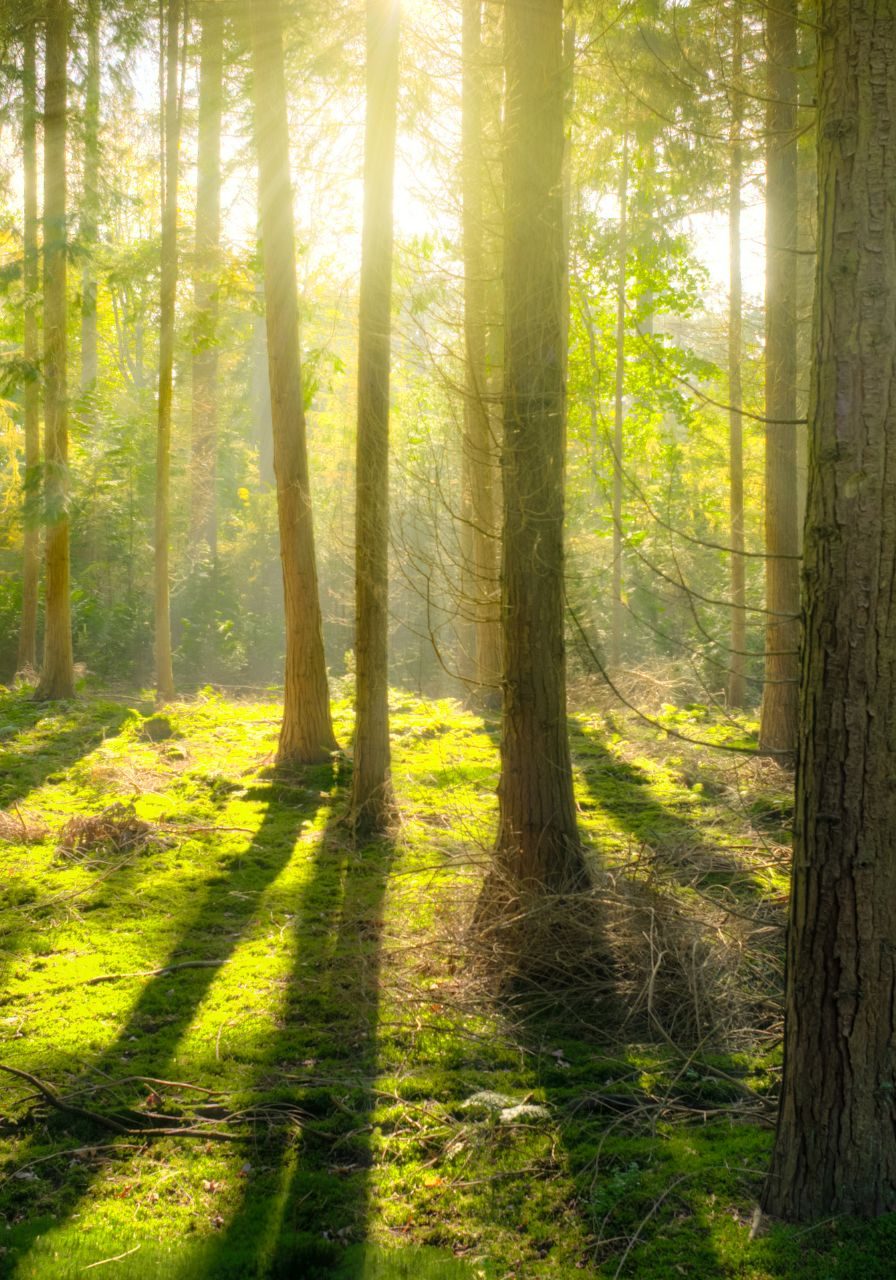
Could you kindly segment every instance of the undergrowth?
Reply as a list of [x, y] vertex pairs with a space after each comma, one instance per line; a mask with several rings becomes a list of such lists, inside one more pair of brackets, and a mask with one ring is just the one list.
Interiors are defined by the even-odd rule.
[[[0, 694], [0, 1062], [34, 1079], [5, 1075], [0, 1086], [0, 1275], [21, 1280], [69, 1280], [102, 1262], [102, 1275], [139, 1280], [313, 1277], [617, 1277], [872, 1278], [892, 1275], [894, 1220], [864, 1226], [836, 1220], [805, 1233], [777, 1226], [751, 1242], [748, 1230], [768, 1157], [779, 1059], [778, 1004], [790, 813], [789, 777], [775, 766], [673, 741], [606, 708], [571, 721], [581, 820], [604, 899], [647, 904], [617, 966], [629, 1018], [612, 1024], [586, 990], [577, 1002], [490, 1002], [463, 935], [485, 864], [495, 815], [496, 729], [449, 703], [393, 697], [395, 777], [402, 817], [393, 839], [354, 849], [343, 825], [347, 760], [285, 779], [270, 771], [280, 709], [276, 703], [229, 702], [211, 692], [169, 708], [161, 728], [149, 702], [85, 700], [47, 712], [19, 693]], [[730, 726], [702, 710], [666, 710], [682, 731], [699, 720], [700, 737], [750, 737], [748, 720]], [[349, 741], [350, 709], [337, 704], [338, 739]], [[105, 1129], [96, 1116], [124, 1118], [127, 1134]]]

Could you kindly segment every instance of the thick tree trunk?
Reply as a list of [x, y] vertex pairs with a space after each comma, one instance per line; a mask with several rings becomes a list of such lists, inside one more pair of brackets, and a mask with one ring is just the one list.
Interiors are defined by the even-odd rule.
[[221, 138], [224, 36], [224, 14], [221, 0], [208, 0], [201, 11], [200, 74], [199, 87], [195, 255], [191, 468], [191, 542], [194, 556], [204, 551], [214, 563], [217, 557], [217, 521], [216, 498], [218, 387], [218, 353], [217, 338], [221, 219]]
[[728, 348], [729, 380], [729, 482], [731, 562], [731, 633], [727, 698], [728, 706], [742, 708], [746, 701], [746, 598], [744, 544], [744, 502], [742, 388], [742, 301], [741, 222], [743, 170], [743, 100], [740, 84], [743, 72], [743, 16], [738, 6], [734, 18], [732, 66], [731, 129], [729, 183], [729, 321]]
[[356, 716], [350, 821], [358, 835], [385, 831], [393, 815], [389, 733], [388, 680], [389, 421], [393, 236], [393, 181], [396, 141], [399, 49], [399, 0], [367, 0], [367, 94], [364, 186], [365, 193], [359, 313], [358, 413], [356, 463]]
[[465, 527], [463, 611], [473, 622], [469, 669], [478, 702], [497, 704], [501, 661], [498, 517], [496, 495], [498, 462], [490, 411], [487, 370], [488, 356], [488, 282], [486, 278], [483, 129], [483, 97], [482, 0], [464, 0], [462, 44], [462, 161], [465, 383], [462, 458]]
[[504, 670], [497, 874], [519, 896], [580, 887], [587, 878], [577, 829], [566, 719], [564, 620], [564, 451], [563, 310], [564, 250], [562, 195], [564, 75], [562, 62], [563, 0], [532, 0], [506, 9], [505, 252], [504, 510], [502, 576], [502, 614]]
[[623, 158], [618, 190], [619, 216], [619, 236], [617, 278], [615, 353], [613, 476], [613, 543], [610, 666], [617, 671], [621, 663], [624, 637], [623, 572], [623, 478], [624, 450], [626, 321], [628, 250], [629, 141], [626, 121], [626, 129], [623, 140]]
[[797, 452], [797, 258], [799, 210], [797, 168], [797, 0], [780, 0], [766, 10], [767, 78], [766, 291], [766, 515], [765, 520], [767, 621], [765, 671], [759, 742], [763, 749], [787, 753], [796, 748], [799, 701], [799, 623], [800, 593]]
[[286, 621], [285, 698], [277, 761], [284, 768], [325, 761], [336, 747], [331, 721], [315, 554], [300, 361], [293, 211], [280, 0], [252, 0], [250, 16], [253, 66], [255, 131], [259, 178], [259, 208], [263, 247], [268, 358], [281, 557], [283, 573]]
[[46, 11], [44, 142], [44, 376], [45, 398], [45, 486], [46, 539], [45, 550], [46, 600], [44, 660], [36, 697], [43, 700], [73, 697], [74, 681], [70, 608], [68, 432], [67, 411], [66, 179], [67, 83], [67, 50], [69, 15], [67, 0], [48, 0]]
[[36, 122], [37, 118], [36, 22], [28, 21], [24, 30], [23, 95], [22, 113], [24, 200], [23, 237], [23, 357], [34, 372], [25, 383], [23, 395], [25, 449], [24, 510], [23, 599], [17, 663], [18, 670], [35, 670], [37, 665], [37, 625], [40, 555], [40, 444], [38, 363], [39, 357], [38, 316], [37, 168]]
[[179, 143], [178, 57], [181, 14], [180, 0], [168, 0], [165, 46], [165, 88], [160, 108], [163, 114], [162, 181], [162, 220], [156, 478], [155, 511], [155, 554], [154, 573], [156, 686], [158, 699], [167, 700], [174, 696], [171, 638], [169, 568], [170, 536], [170, 464], [175, 313], [178, 265], [177, 248], [177, 210]]
[[784, 1071], [777, 1137], [762, 1206], [773, 1215], [803, 1221], [838, 1215], [875, 1215], [896, 1210], [896, 1041], [892, 1030], [896, 995], [896, 789], [896, 619], [892, 586], [896, 572], [896, 273], [896, 29], [889, 0], [822, 0], [819, 17], [819, 255], [805, 559], [805, 614], [790, 931], [788, 937]]
[[[81, 368], [80, 389], [83, 396], [89, 396], [94, 392], [98, 375], [96, 246], [98, 237], [100, 148], [99, 140], [100, 86], [100, 0], [88, 0], [86, 12], [87, 44], [87, 66], [84, 123], [84, 161], [82, 201], [80, 225], [81, 250], [83, 255], [81, 290]], [[93, 417], [91, 405], [87, 404], [84, 412], [89, 420]]]

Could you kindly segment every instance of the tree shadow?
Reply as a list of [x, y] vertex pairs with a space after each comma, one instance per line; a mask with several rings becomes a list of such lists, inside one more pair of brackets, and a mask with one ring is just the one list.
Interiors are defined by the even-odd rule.
[[[47, 704], [37, 704], [16, 694], [0, 696], [0, 809], [16, 804], [58, 772], [64, 771], [80, 759], [88, 755], [107, 738], [118, 733], [131, 714], [130, 709], [119, 704], [104, 702], [76, 702], [65, 706], [64, 710], [48, 708]], [[45, 732], [34, 732], [44, 720], [50, 720]], [[65, 722], [57, 728], [56, 723], [62, 716]]]

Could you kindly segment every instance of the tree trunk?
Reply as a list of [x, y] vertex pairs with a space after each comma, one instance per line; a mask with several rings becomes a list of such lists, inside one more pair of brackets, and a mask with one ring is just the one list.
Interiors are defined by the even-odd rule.
[[388, 684], [389, 420], [393, 235], [393, 181], [396, 139], [399, 49], [399, 0], [367, 0], [367, 94], [364, 186], [365, 192], [359, 314], [358, 401], [356, 488], [356, 717], [350, 822], [358, 835], [384, 831], [394, 815], [390, 763]]
[[766, 10], [767, 76], [766, 299], [766, 514], [765, 519], [767, 620], [765, 674], [760, 729], [760, 747], [775, 752], [793, 752], [796, 746], [799, 704], [799, 610], [800, 606], [797, 447], [797, 258], [799, 213], [797, 166], [797, 0], [780, 0]]
[[17, 664], [18, 670], [34, 670], [37, 666], [37, 624], [40, 554], [40, 444], [38, 363], [39, 359], [38, 316], [37, 168], [36, 123], [37, 119], [36, 24], [32, 19], [24, 25], [24, 43], [22, 124], [23, 140], [24, 210], [23, 229], [23, 355], [31, 372], [25, 384], [23, 395], [25, 450], [24, 506], [23, 600]]
[[285, 698], [277, 761], [284, 768], [325, 761], [336, 747], [331, 721], [316, 567], [301, 375], [292, 193], [280, 0], [252, 0], [251, 15], [256, 150], [258, 157], [260, 226], [262, 230], [270, 391], [286, 621]]
[[177, 254], [177, 201], [179, 146], [179, 120], [178, 65], [181, 0], [168, 0], [165, 46], [165, 85], [160, 108], [163, 117], [162, 136], [162, 221], [159, 352], [155, 519], [155, 646], [157, 696], [162, 700], [174, 698], [171, 641], [169, 569], [170, 530], [170, 463], [175, 313], [178, 263]]
[[625, 351], [626, 304], [627, 298], [629, 143], [627, 124], [623, 140], [623, 156], [618, 192], [619, 214], [619, 235], [617, 280], [616, 351], [614, 400], [613, 512], [612, 612], [611, 625], [610, 666], [617, 671], [621, 663], [624, 637], [623, 594], [623, 494]]
[[487, 367], [488, 315], [484, 214], [483, 95], [482, 0], [463, 0], [462, 165], [464, 285], [465, 384], [462, 452], [465, 532], [465, 560], [464, 612], [473, 619], [471, 676], [480, 701], [493, 705], [497, 702], [501, 660], [497, 508], [495, 489], [497, 481], [497, 457], [488, 399]]
[[799, 1221], [844, 1214], [870, 1216], [896, 1210], [896, 1047], [892, 1030], [896, 989], [896, 790], [896, 639], [892, 586], [896, 572], [896, 299], [896, 114], [896, 29], [889, 0], [822, 0], [819, 17], [819, 250], [805, 559], [805, 612], [791, 909], [787, 959], [784, 1075], [776, 1141], [762, 1206], [771, 1214]]
[[[83, 188], [80, 227], [81, 250], [83, 257], [81, 291], [81, 371], [80, 388], [82, 396], [89, 397], [94, 393], [98, 374], [96, 245], [98, 237], [99, 205], [99, 172], [100, 158], [99, 135], [100, 83], [100, 0], [88, 0], [86, 12], [87, 40], [87, 64], [84, 127], [84, 157]], [[92, 420], [92, 407], [85, 404], [85, 415]]]
[[564, 620], [564, 449], [563, 312], [564, 248], [562, 194], [564, 77], [562, 60], [563, 0], [533, 0], [506, 8], [505, 245], [505, 379], [504, 383], [502, 615], [504, 670], [497, 874], [517, 896], [565, 891], [584, 884], [587, 875], [577, 829], [566, 719]]
[[74, 695], [74, 680], [70, 607], [68, 429], [67, 415], [66, 178], [67, 84], [67, 50], [69, 15], [67, 0], [47, 0], [46, 23], [44, 137], [44, 375], [45, 397], [45, 486], [46, 539], [45, 546], [46, 602], [44, 661], [36, 696], [40, 700], [63, 699]]
[[746, 598], [744, 544], [744, 498], [742, 394], [742, 304], [741, 225], [743, 170], [743, 101], [740, 85], [743, 73], [743, 15], [737, 6], [734, 20], [732, 70], [731, 130], [729, 185], [729, 433], [731, 576], [731, 632], [727, 700], [731, 708], [743, 708], [746, 701]]
[[216, 475], [217, 467], [218, 359], [217, 337], [220, 260], [221, 131], [223, 82], [224, 15], [221, 0], [212, 0], [202, 8], [200, 56], [195, 247], [191, 475], [191, 543], [194, 556], [204, 551], [214, 563], [217, 557]]

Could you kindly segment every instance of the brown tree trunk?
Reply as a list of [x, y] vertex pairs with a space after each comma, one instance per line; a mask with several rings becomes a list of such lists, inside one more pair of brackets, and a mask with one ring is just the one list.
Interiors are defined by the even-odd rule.
[[35, 696], [40, 700], [63, 699], [74, 695], [74, 681], [70, 608], [68, 431], [67, 412], [66, 178], [67, 84], [67, 51], [69, 16], [67, 0], [47, 0], [46, 15], [44, 135], [44, 376], [45, 398], [45, 537], [46, 615], [43, 670]]
[[766, 512], [765, 517], [767, 622], [765, 672], [760, 728], [761, 748], [786, 753], [796, 750], [799, 702], [799, 609], [800, 605], [797, 449], [797, 258], [799, 213], [797, 166], [797, 0], [779, 0], [766, 10], [767, 76], [766, 294]]
[[623, 144], [623, 158], [618, 190], [619, 214], [619, 236], [617, 278], [617, 296], [614, 407], [613, 488], [613, 543], [610, 666], [617, 671], [621, 663], [624, 638], [623, 571], [623, 500], [625, 353], [628, 252], [628, 219], [629, 141], [626, 122]]
[[727, 697], [728, 705], [734, 708], [743, 708], [746, 701], [746, 598], [744, 544], [744, 502], [742, 388], [742, 302], [741, 223], [743, 170], [743, 100], [740, 83], [743, 75], [743, 18], [740, 8], [736, 6], [732, 48], [731, 134], [729, 182], [729, 331], [728, 339], [729, 387], [729, 435], [731, 575], [731, 635]]
[[[87, 64], [84, 127], [84, 164], [80, 235], [83, 258], [81, 290], [81, 369], [80, 388], [82, 395], [89, 397], [94, 391], [98, 374], [96, 245], [98, 236], [100, 147], [99, 142], [100, 76], [100, 0], [88, 0], [86, 12], [87, 44]], [[89, 420], [93, 417], [91, 406], [87, 404], [84, 412]]]
[[365, 192], [359, 314], [358, 412], [356, 462], [356, 716], [350, 822], [358, 835], [384, 831], [393, 816], [389, 731], [388, 684], [389, 421], [393, 234], [393, 181], [396, 141], [399, 51], [399, 0], [367, 0], [367, 94], [364, 185]]
[[39, 357], [38, 318], [37, 169], [36, 123], [37, 119], [36, 25], [34, 20], [26, 22], [24, 30], [23, 93], [22, 115], [24, 198], [23, 241], [23, 356], [33, 374], [25, 383], [23, 395], [25, 448], [24, 511], [23, 600], [17, 664], [18, 670], [34, 670], [37, 666], [37, 621], [40, 559], [40, 444], [38, 363]]
[[889, 0], [822, 0], [819, 17], [819, 248], [805, 560], [805, 612], [791, 909], [787, 956], [784, 1069], [777, 1135], [763, 1206], [770, 1214], [805, 1221], [843, 1214], [869, 1216], [896, 1210], [896, 1043], [892, 1029], [896, 993], [896, 789], [896, 639], [892, 585], [896, 571], [896, 222], [892, 214], [896, 177], [896, 30]]
[[564, 252], [562, 189], [564, 137], [563, 0], [531, 0], [506, 9], [505, 244], [505, 378], [504, 383], [502, 615], [504, 670], [497, 873], [519, 897], [580, 887], [587, 878], [577, 829], [566, 719], [564, 620], [564, 452], [563, 309]]
[[218, 355], [217, 338], [220, 255], [221, 133], [223, 82], [224, 16], [221, 0], [209, 0], [201, 11], [200, 74], [199, 86], [195, 252], [191, 470], [191, 543], [194, 556], [204, 550], [214, 563], [217, 557], [217, 521], [216, 498], [218, 387]]
[[280, 0], [252, 0], [250, 15], [253, 65], [255, 132], [259, 179], [259, 207], [263, 246], [269, 374], [280, 541], [286, 616], [285, 703], [277, 756], [279, 766], [288, 767], [327, 760], [336, 746], [331, 721], [315, 555], [300, 361], [293, 211]]
[[463, 0], [462, 175], [463, 216], [465, 385], [462, 456], [465, 533], [465, 559], [464, 611], [473, 621], [471, 676], [479, 702], [497, 703], [501, 661], [498, 519], [496, 495], [497, 457], [488, 399], [487, 365], [488, 319], [483, 186], [486, 166], [483, 151], [483, 97], [482, 0]]
[[170, 463], [175, 313], [178, 265], [177, 250], [177, 201], [180, 121], [178, 83], [179, 36], [181, 16], [181, 0], [168, 0], [165, 45], [165, 82], [160, 109], [162, 113], [162, 228], [159, 339], [159, 365], [155, 513], [155, 650], [157, 695], [161, 701], [174, 698], [171, 640], [169, 568], [170, 534]]

